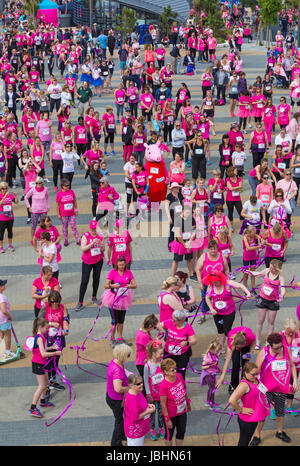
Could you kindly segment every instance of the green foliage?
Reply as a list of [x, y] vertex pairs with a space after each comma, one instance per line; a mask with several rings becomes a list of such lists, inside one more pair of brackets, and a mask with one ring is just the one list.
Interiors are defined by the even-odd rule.
[[29, 25], [32, 24], [32, 26], [36, 27], [37, 25], [37, 14], [39, 10], [39, 0], [24, 0], [24, 10], [28, 18]]
[[130, 8], [126, 7], [123, 7], [122, 11], [122, 15], [117, 15], [115, 29], [119, 32], [125, 34], [128, 32], [132, 32], [133, 29], [136, 23], [136, 19], [135, 11]]
[[264, 27], [267, 27], [269, 25], [276, 25], [278, 22], [278, 14], [279, 12], [282, 8], [282, 4], [281, 0], [259, 0], [259, 5], [261, 8], [261, 16], [262, 22]]
[[193, 0], [193, 6], [194, 12], [195, 24], [200, 24], [200, 17], [202, 9], [207, 13], [207, 17], [205, 21], [205, 24], [209, 25], [214, 32], [214, 36], [219, 38], [226, 39], [228, 35], [228, 31], [225, 27], [224, 22], [221, 16], [221, 11], [220, 6], [218, 0]]
[[178, 16], [178, 12], [173, 11], [170, 5], [166, 6], [163, 11], [164, 12], [160, 15], [159, 20], [159, 21], [161, 32], [164, 36], [170, 32], [170, 26], [172, 22], [176, 20]]

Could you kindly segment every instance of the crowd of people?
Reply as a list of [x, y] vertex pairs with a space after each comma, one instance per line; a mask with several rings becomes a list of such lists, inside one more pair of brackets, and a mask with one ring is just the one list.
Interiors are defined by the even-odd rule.
[[[244, 68], [242, 46], [245, 38], [251, 39], [251, 27], [244, 23], [244, 8], [231, 10], [225, 1], [222, 12], [225, 26], [230, 30], [228, 51], [218, 56], [217, 41], [203, 11], [200, 24], [173, 24], [167, 41], [160, 38], [158, 27], [149, 28], [150, 39], [142, 51], [135, 30], [123, 41], [118, 41], [114, 30], [89, 32], [85, 26], [63, 30], [42, 22], [35, 30], [29, 29], [21, 4], [14, 2], [4, 11], [0, 47], [4, 106], [0, 119], [0, 253], [18, 253], [13, 244], [15, 204], [23, 205], [31, 235], [31, 246], [41, 270], [40, 276], [33, 281], [31, 295], [34, 302], [33, 340], [28, 348], [32, 350], [32, 371], [36, 376], [38, 385], [28, 412], [32, 417], [43, 418], [41, 410], [55, 406], [50, 400], [51, 390], [65, 390], [64, 384], [57, 381], [58, 364], [69, 333], [70, 315], [63, 301], [59, 269], [64, 247], [69, 247], [69, 227], [82, 252], [81, 279], [75, 313], [84, 309], [84, 299], [92, 271], [92, 304], [107, 306], [111, 317], [108, 339], [113, 351], [113, 358], [108, 367], [106, 401], [115, 419], [111, 445], [119, 447], [126, 436], [128, 446], [142, 446], [149, 431], [152, 441], [162, 438], [169, 447], [176, 432], [176, 446], [182, 446], [192, 402], [187, 393], [186, 379], [193, 347], [197, 342], [194, 322], [202, 326], [212, 314], [216, 333], [202, 359], [200, 387], [208, 386], [206, 407], [217, 410], [216, 390], [223, 384], [230, 365], [229, 402], [238, 415], [240, 434], [239, 445], [259, 445], [264, 421], [269, 414], [277, 423], [276, 437], [287, 443], [292, 441], [283, 429], [285, 413], [298, 414], [292, 405], [300, 367], [298, 325], [294, 318], [288, 318], [284, 329], [275, 332], [275, 320], [288, 285], [284, 275], [285, 254], [293, 234], [293, 221], [300, 183], [300, 130], [299, 115], [300, 97], [300, 51], [295, 47], [294, 24], [285, 29], [285, 10], [279, 15], [283, 30], [277, 33], [274, 46], [267, 51], [264, 75], [250, 83]], [[133, 343], [123, 337], [126, 315], [134, 300], [134, 291], [139, 285], [133, 266], [134, 252], [130, 226], [145, 221], [161, 207], [170, 225], [165, 254], [173, 254], [170, 276], [163, 281], [158, 299], [159, 316], [148, 315], [136, 333], [136, 373], [128, 373], [124, 366], [133, 354]], [[75, 171], [87, 180], [86, 199], [92, 198], [90, 228], [80, 237], [76, 217], [80, 215], [74, 178]], [[10, 303], [4, 293], [7, 280], [0, 280], [0, 333], [5, 343], [4, 361], [12, 359]], [[116, 137], [119, 133], [121, 137], [125, 195], [116, 190], [110, 179], [110, 160], [117, 156]], [[258, 309], [256, 329], [236, 325], [237, 298], [251, 303]], [[217, 135], [214, 118], [229, 103], [230, 123], [222, 136]], [[203, 98], [192, 105], [193, 92], [188, 80], [198, 69]], [[233, 271], [231, 259], [235, 254], [233, 236], [241, 243], [243, 251], [241, 268]], [[49, 215], [50, 195], [54, 193], [57, 218], [61, 223], [62, 235]], [[210, 148], [211, 140], [219, 143], [217, 168], [210, 172], [207, 168], [215, 156]], [[111, 264], [100, 298], [98, 294], [104, 260]], [[96, 108], [105, 93], [112, 102], [99, 112]], [[182, 68], [184, 77], [178, 89], [173, 81]], [[117, 62], [120, 74], [116, 89], [112, 80]], [[261, 335], [267, 317], [267, 343], [265, 347]], [[252, 159], [252, 167], [246, 177], [245, 161]], [[242, 193], [250, 186], [250, 197], [242, 202]], [[198, 304], [193, 284], [202, 292]], [[240, 221], [239, 228], [233, 219], [235, 210]], [[185, 260], [188, 273], [178, 269]], [[221, 369], [219, 358], [223, 353], [226, 359]], [[274, 100], [279, 93], [281, 102], [276, 106]], [[236, 279], [240, 269], [242, 273], [241, 283]], [[290, 102], [284, 89], [290, 89]]]

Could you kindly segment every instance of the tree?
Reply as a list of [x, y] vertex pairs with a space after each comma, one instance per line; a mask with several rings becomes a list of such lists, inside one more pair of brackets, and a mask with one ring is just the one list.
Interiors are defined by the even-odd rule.
[[266, 35], [267, 45], [269, 47], [272, 41], [271, 32], [271, 25], [275, 25], [278, 24], [278, 14], [282, 8], [282, 4], [281, 0], [259, 0], [259, 4], [261, 11], [260, 10], [262, 25], [267, 31]]
[[204, 11], [207, 15], [205, 22], [214, 32], [214, 36], [217, 38], [227, 38], [227, 31], [225, 27], [224, 22], [221, 16], [221, 12], [220, 5], [218, 0], [194, 0], [193, 3], [194, 14], [195, 24], [202, 24], [201, 17], [201, 12]]
[[123, 7], [121, 15], [117, 15], [115, 29], [122, 34], [123, 38], [128, 32], [132, 32], [137, 20], [135, 11], [130, 8], [126, 7]]
[[37, 14], [39, 10], [39, 0], [24, 0], [24, 10], [28, 18], [29, 27], [31, 23], [35, 30], [37, 26]]
[[170, 27], [172, 22], [177, 20], [178, 14], [178, 13], [173, 11], [170, 5], [168, 5], [168, 6], [164, 8], [163, 13], [159, 16], [159, 21], [161, 32], [163, 36], [167, 35], [170, 31]]

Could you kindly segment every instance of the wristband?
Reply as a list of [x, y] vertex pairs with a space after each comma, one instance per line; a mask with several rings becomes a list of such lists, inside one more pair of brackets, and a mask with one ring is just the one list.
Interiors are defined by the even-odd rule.
[[166, 422], [170, 421], [170, 419], [169, 415], [165, 416], [164, 417]]

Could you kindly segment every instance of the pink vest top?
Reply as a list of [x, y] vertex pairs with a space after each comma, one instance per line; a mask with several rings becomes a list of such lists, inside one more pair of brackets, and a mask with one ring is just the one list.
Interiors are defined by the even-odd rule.
[[241, 382], [245, 382], [250, 387], [250, 391], [241, 397], [242, 405], [246, 408], [250, 408], [255, 411], [250, 415], [239, 413], [238, 415], [241, 420], [248, 422], [257, 422], [264, 421], [269, 414], [268, 402], [266, 396], [259, 389], [259, 384], [256, 385], [245, 379], [242, 379]]
[[[243, 260], [247, 261], [252, 260], [257, 260], [258, 258], [258, 256], [257, 249], [253, 250], [247, 250], [246, 248], [244, 238], [243, 240]], [[249, 246], [252, 247], [257, 246], [257, 240], [255, 237], [255, 240], [251, 242], [248, 241]]]
[[267, 392], [284, 393], [289, 393], [290, 389], [290, 385], [291, 371], [288, 352], [287, 347], [283, 345], [284, 354], [283, 358], [278, 358], [270, 355], [269, 347], [264, 347], [265, 353], [265, 359], [262, 366], [261, 371], [261, 380], [263, 384], [267, 387]]
[[168, 294], [173, 296], [178, 299], [179, 304], [181, 302], [178, 296], [177, 296], [173, 293], [166, 292], [162, 292], [158, 297], [158, 303], [160, 311], [160, 322], [164, 322], [166, 320], [172, 319], [172, 315], [175, 309], [168, 305], [163, 303], [163, 297]]
[[[87, 264], [94, 264], [98, 262], [103, 259], [104, 255], [100, 248], [100, 244], [103, 239], [103, 237], [98, 235], [96, 237], [99, 241], [99, 244], [93, 245], [95, 246], [91, 248], [87, 251], [83, 252], [82, 257], [82, 261]], [[85, 236], [87, 241], [87, 245], [91, 243], [95, 238], [90, 232], [87, 232], [83, 235]]]
[[221, 227], [226, 226], [226, 220], [225, 215], [223, 215], [221, 223], [216, 224], [216, 219], [215, 215], [213, 215], [211, 225], [211, 237], [214, 238], [219, 234], [220, 230]]
[[272, 257], [276, 258], [277, 257], [282, 257], [281, 252], [283, 249], [284, 239], [284, 235], [283, 235], [279, 238], [273, 238], [270, 231], [269, 230], [269, 235], [267, 241], [267, 242], [271, 244], [272, 246], [267, 245], [265, 252], [265, 257]]
[[212, 302], [213, 307], [215, 310], [219, 315], [228, 315], [234, 312], [235, 310], [235, 304], [234, 299], [233, 299], [231, 290], [229, 291], [225, 285], [223, 289], [222, 293], [218, 294], [215, 293], [214, 288], [212, 288], [210, 295]]
[[163, 373], [160, 367], [158, 365], [156, 371], [154, 375], [149, 377], [149, 387], [152, 398], [156, 401], [158, 401], [160, 400], [159, 391], [160, 384], [164, 377]]
[[43, 335], [39, 334], [36, 334], [34, 340], [34, 344], [32, 352], [33, 353], [32, 362], [34, 362], [40, 364], [46, 364], [47, 360], [47, 358], [42, 356], [40, 352], [40, 350], [36, 342], [37, 342], [38, 337], [41, 337], [43, 341], [44, 347], [46, 346], [46, 339]]
[[213, 271], [217, 271], [224, 272], [224, 263], [222, 254], [219, 253], [219, 257], [216, 261], [212, 261], [208, 258], [208, 254], [206, 251], [205, 255], [202, 272], [202, 278], [203, 278], [208, 274], [212, 273]]
[[279, 290], [280, 282], [279, 278], [274, 280], [270, 279], [268, 274], [266, 275], [265, 275], [263, 283], [261, 287], [260, 294], [261, 297], [269, 301], [271, 301], [278, 300], [279, 296]]

